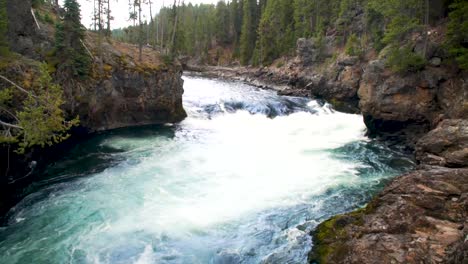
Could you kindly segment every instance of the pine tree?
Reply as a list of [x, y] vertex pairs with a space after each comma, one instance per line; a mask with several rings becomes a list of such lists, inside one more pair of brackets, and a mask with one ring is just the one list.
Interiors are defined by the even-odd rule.
[[385, 30], [382, 42], [387, 45], [389, 50], [388, 54], [387, 65], [395, 71], [400, 72], [421, 70], [425, 65], [425, 54], [416, 54], [412, 49], [413, 44], [411, 38], [409, 38], [410, 34], [419, 30], [425, 22], [426, 13], [426, 9], [422, 8], [426, 4], [425, 0], [390, 0], [386, 1], [374, 0], [370, 0], [368, 8], [371, 12], [379, 13], [383, 19], [387, 21]]
[[257, 4], [256, 0], [243, 0], [243, 21], [240, 40], [240, 56], [241, 64], [246, 65], [250, 62], [255, 48], [256, 38], [257, 34], [256, 33], [256, 22]]
[[64, 6], [65, 14], [62, 22], [57, 25], [55, 39], [56, 37], [56, 55], [61, 58], [63, 62], [58, 70], [63, 71], [68, 74], [84, 77], [88, 75], [91, 62], [90, 58], [84, 46], [83, 41], [85, 34], [85, 30], [81, 24], [80, 6], [76, 0], [65, 0]]
[[7, 36], [8, 24], [8, 20], [6, 6], [6, 1], [8, 0], [0, 0], [0, 56], [4, 56], [8, 54], [9, 52], [9, 46], [6, 38]]
[[451, 11], [449, 15], [450, 21], [448, 25], [447, 39], [447, 43], [449, 48], [450, 53], [454, 56], [460, 68], [468, 71], [468, 1], [458, 0], [450, 6]]
[[289, 52], [293, 48], [295, 43], [294, 32], [294, 22], [291, 18], [293, 15], [293, 7], [288, 0], [269, 0], [267, 3], [260, 22], [259, 29], [259, 40], [257, 44], [257, 49], [260, 55], [259, 54], [260, 63], [265, 64], [270, 64], [275, 59]]
[[220, 0], [217, 4], [216, 9], [216, 37], [218, 42], [224, 45], [229, 43], [230, 42], [229, 35], [229, 28], [230, 16], [228, 8], [224, 0]]

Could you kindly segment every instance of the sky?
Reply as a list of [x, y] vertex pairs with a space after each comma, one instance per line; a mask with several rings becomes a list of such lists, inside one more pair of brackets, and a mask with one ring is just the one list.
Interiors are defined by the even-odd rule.
[[[115, 18], [111, 25], [113, 29], [124, 27], [133, 24], [128, 20], [129, 16], [129, 0], [111, 0], [111, 6], [112, 14]], [[81, 6], [82, 22], [85, 27], [91, 28], [93, 12], [93, 0], [78, 0]], [[157, 13], [164, 3], [164, 6], [172, 6], [174, 0], [153, 0], [153, 13]], [[195, 4], [204, 3], [208, 3], [216, 4], [219, 0], [185, 0], [186, 4], [190, 3]], [[149, 20], [149, 6], [144, 15], [145, 19]]]

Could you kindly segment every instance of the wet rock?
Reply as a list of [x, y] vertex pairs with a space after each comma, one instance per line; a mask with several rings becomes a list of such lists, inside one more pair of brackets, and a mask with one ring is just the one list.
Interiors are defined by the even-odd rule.
[[392, 181], [390, 185], [364, 209], [344, 215], [335, 217], [321, 224], [314, 233], [315, 250], [310, 256], [310, 261], [318, 261], [322, 263], [463, 263], [467, 260], [466, 243], [465, 239], [468, 234], [468, 194], [468, 169], [453, 169], [438, 167], [424, 167], [417, 171], [399, 177]]
[[241, 263], [242, 261], [242, 259], [239, 253], [237, 252], [225, 251], [221, 251], [223, 252], [219, 252], [215, 257], [213, 261], [214, 264], [232, 264]]
[[437, 128], [431, 131], [417, 142], [416, 149], [416, 157], [421, 163], [433, 165], [456, 167], [464, 167], [468, 166], [468, 120], [450, 119], [441, 122]]

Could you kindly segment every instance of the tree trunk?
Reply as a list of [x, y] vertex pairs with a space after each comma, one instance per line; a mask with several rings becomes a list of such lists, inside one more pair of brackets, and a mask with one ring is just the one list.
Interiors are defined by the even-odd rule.
[[[165, 53], [164, 35], [164, 23], [165, 19], [161, 19], [161, 46], [164, 53]], [[162, 5], [164, 8], [164, 0], [163, 1], [163, 5]]]
[[98, 52], [99, 56], [101, 55], [102, 37], [102, 1], [104, 0], [98, 0], [98, 22]]
[[111, 22], [111, 18], [110, 1], [112, 0], [107, 0], [107, 36], [109, 36], [110, 38], [111, 32], [111, 25], [110, 27]]
[[141, 0], [138, 0], [138, 11], [139, 29], [140, 32], [139, 37], [139, 60], [141, 63], [142, 59], [142, 55], [143, 41], [143, 25], [141, 19], [142, 8], [141, 7]]
[[151, 32], [151, 28], [152, 30], [155, 26], [154, 19], [153, 21], [152, 5], [152, 1], [150, 0], [148, 1], [150, 12], [150, 25], [148, 27], [149, 34], [148, 41], [149, 41], [151, 37], [151, 40], [154, 33], [155, 39], [153, 40], [155, 40], [153, 44], [152, 42], [152, 48], [155, 49], [157, 36], [154, 32]]
[[97, 31], [97, 25], [96, 20], [97, 22], [96, 6], [96, 0], [93, 0], [94, 7], [93, 10], [93, 19], [94, 27], [94, 31]]
[[428, 41], [429, 19], [429, 10], [430, 12], [429, 0], [425, 0], [425, 6], [424, 27], [424, 44], [422, 57], [423, 56], [425, 59], [427, 54]]
[[[178, 15], [176, 1], [178, 0], [174, 0], [174, 14], [175, 12], [174, 19], [174, 23], [172, 35], [171, 46], [171, 55], [174, 55], [175, 51], [175, 40], [177, 28], [178, 19]], [[178, 3], [180, 4], [180, 0], [179, 1]]]

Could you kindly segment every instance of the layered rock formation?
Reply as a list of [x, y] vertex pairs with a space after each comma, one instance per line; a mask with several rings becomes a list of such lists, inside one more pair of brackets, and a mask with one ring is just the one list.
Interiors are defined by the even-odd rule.
[[[99, 131], [124, 127], [153, 124], [174, 123], [183, 120], [186, 116], [182, 103], [183, 88], [182, 69], [179, 64], [164, 64], [156, 53], [149, 48], [144, 49], [144, 58], [141, 63], [137, 58], [137, 48], [132, 45], [120, 43], [107, 43], [103, 43], [105, 48], [98, 60], [98, 64], [94, 66], [94, 78], [82, 83], [63, 81], [67, 98], [66, 108], [71, 115], [80, 115], [81, 125], [92, 131]], [[88, 39], [89, 47], [93, 50], [98, 50], [92, 39]]]
[[310, 258], [311, 262], [329, 263], [465, 263], [468, 258], [468, 244], [466, 240], [468, 236], [468, 169], [453, 169], [438, 167], [423, 167], [416, 171], [397, 178], [382, 192], [362, 210], [335, 217], [321, 224], [314, 233], [316, 239], [315, 249]]
[[[88, 32], [88, 37], [84, 42], [93, 54], [93, 64], [92, 75], [87, 79], [83, 80], [62, 76], [54, 76], [64, 89], [66, 98], [65, 107], [70, 116], [80, 115], [81, 125], [92, 131], [110, 129], [128, 126], [151, 124], [171, 123], [183, 120], [186, 115], [182, 105], [183, 84], [181, 66], [177, 63], [165, 63], [157, 53], [145, 46], [143, 60], [139, 62], [136, 46], [114, 42], [110, 43], [105, 40], [101, 48], [97, 47], [97, 37]], [[9, 20], [8, 37], [12, 50], [30, 59], [41, 61], [48, 61], [52, 65], [60, 62], [49, 59], [54, 47], [54, 26], [49, 24], [38, 21], [40, 28], [37, 27], [32, 14], [31, 1], [23, 1], [19, 2], [7, 1], [8, 15]], [[60, 10], [50, 10], [47, 12], [60, 12]]]

